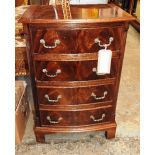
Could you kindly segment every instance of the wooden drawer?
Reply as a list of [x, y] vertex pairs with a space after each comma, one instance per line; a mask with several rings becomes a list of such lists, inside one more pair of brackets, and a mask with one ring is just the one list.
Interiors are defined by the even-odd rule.
[[47, 105], [68, 105], [74, 105], [95, 103], [99, 102], [103, 102], [103, 104], [107, 101], [111, 102], [113, 97], [113, 85], [102, 85], [100, 86], [87, 87], [77, 88], [38, 88], [37, 93], [38, 91], [38, 100], [40, 104]]
[[120, 50], [120, 46], [122, 41], [121, 37], [122, 37], [123, 28], [122, 27], [119, 27], [115, 28], [97, 28], [93, 29], [69, 30], [55, 30], [51, 28], [45, 28], [31, 29], [32, 41], [33, 46], [31, 50], [35, 53], [85, 53], [89, 53], [96, 52], [102, 48], [104, 48], [99, 46], [99, 43], [95, 42], [95, 38], [99, 40], [101, 45], [110, 43], [109, 42], [109, 38], [113, 36], [113, 40], [108, 48], [112, 50], [113, 51]]
[[88, 87], [78, 88], [77, 92], [78, 96], [77, 95], [78, 104], [85, 104], [94, 103], [94, 104], [98, 102], [102, 102], [103, 105], [104, 103], [104, 102], [108, 101], [112, 101], [114, 94], [113, 95], [114, 91], [114, 86], [109, 84], [110, 85], [104, 85], [98, 86]]
[[77, 89], [69, 88], [38, 88], [37, 93], [38, 91], [38, 98], [39, 104], [48, 105], [76, 105], [77, 103]]
[[114, 121], [114, 115], [111, 107], [107, 107], [109, 108], [103, 108], [95, 110], [71, 111], [50, 111], [42, 110], [40, 111], [41, 121], [41, 125], [44, 126], [78, 126], [87, 125], [91, 125], [99, 123], [108, 123], [112, 121]]
[[38, 61], [35, 63], [36, 77], [38, 81], [76, 81], [77, 64], [77, 62], [60, 62], [44, 61]]
[[96, 80], [101, 79], [112, 78], [116, 77], [118, 65], [118, 61], [120, 61], [116, 58], [113, 58], [112, 60], [111, 69], [111, 73], [109, 74], [101, 75], [97, 75], [95, 70], [97, 66], [97, 61], [95, 60], [91, 61], [71, 62], [58, 62], [48, 61], [36, 61], [35, 64], [36, 80], [41, 81], [81, 81]]

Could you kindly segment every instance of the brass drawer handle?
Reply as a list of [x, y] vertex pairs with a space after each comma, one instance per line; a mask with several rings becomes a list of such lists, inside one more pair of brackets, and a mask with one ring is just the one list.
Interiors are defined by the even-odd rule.
[[107, 91], [104, 91], [104, 95], [100, 97], [96, 97], [96, 95], [93, 91], [91, 95], [93, 97], [94, 97], [95, 100], [101, 100], [105, 98], [108, 93]]
[[107, 49], [107, 47], [111, 45], [111, 44], [114, 39], [115, 38], [111, 37], [109, 39], [109, 43], [107, 44], [101, 44], [101, 40], [100, 42], [99, 38], [97, 38], [93, 41], [96, 43], [101, 47], [105, 47], [103, 48]]
[[47, 69], [42, 69], [42, 72], [46, 74], [47, 77], [51, 77], [51, 78], [55, 77], [62, 72], [61, 71], [60, 69], [57, 69], [56, 73], [51, 75], [49, 74], [48, 73]]
[[98, 71], [97, 70], [95, 67], [91, 70], [94, 72]]
[[103, 120], [104, 119], [106, 115], [103, 113], [101, 118], [99, 119], [94, 119], [96, 118], [92, 115], [90, 116], [90, 120], [91, 119], [95, 122], [99, 122]]
[[46, 118], [49, 122], [51, 124], [56, 124], [60, 123], [63, 118], [61, 117], [58, 118], [58, 121], [52, 121], [50, 116], [47, 116]]
[[47, 102], [55, 103], [60, 102], [58, 101], [62, 98], [61, 95], [58, 95], [56, 100], [53, 100], [49, 98], [48, 94], [45, 94], [44, 97], [49, 101]]
[[49, 49], [53, 48], [53, 49], [57, 47], [61, 42], [61, 41], [57, 39], [54, 41], [54, 45], [52, 46], [50, 46], [46, 45], [46, 43], [44, 39], [40, 39], [40, 43], [45, 47], [43, 48], [48, 48]]
[[[93, 67], [95, 68], [92, 68], [92, 72], [94, 72], [98, 75], [99, 75], [101, 74], [97, 74], [97, 68]], [[102, 74], [102, 76], [105, 75], [107, 74]]]

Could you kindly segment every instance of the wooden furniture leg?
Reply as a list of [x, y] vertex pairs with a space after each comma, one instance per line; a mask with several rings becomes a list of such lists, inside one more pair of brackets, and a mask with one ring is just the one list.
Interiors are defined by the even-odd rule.
[[44, 133], [36, 132], [35, 130], [36, 141], [40, 143], [45, 143], [45, 137]]
[[115, 138], [116, 128], [110, 128], [112, 129], [108, 129], [105, 133], [106, 138], [109, 139]]

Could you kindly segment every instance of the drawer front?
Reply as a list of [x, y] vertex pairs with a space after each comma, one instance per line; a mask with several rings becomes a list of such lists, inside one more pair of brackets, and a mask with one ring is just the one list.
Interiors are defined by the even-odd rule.
[[77, 72], [78, 78], [77, 76], [78, 81], [82, 81], [95, 80], [103, 79], [112, 78], [116, 77], [118, 66], [118, 60], [119, 62], [118, 58], [113, 58], [112, 60], [110, 74], [101, 75], [97, 75], [96, 72], [97, 64], [97, 60], [91, 61], [82, 61], [78, 63]]
[[37, 93], [38, 91], [38, 100], [40, 104], [47, 105], [51, 105], [49, 106], [55, 105], [59, 106], [60, 105], [71, 105], [88, 104], [92, 103], [102, 102], [102, 104], [107, 101], [112, 102], [113, 94], [113, 85], [104, 85], [102, 86], [89, 87], [75, 88], [38, 88]]
[[38, 98], [39, 104], [48, 105], [59, 105], [57, 106], [62, 105], [76, 105], [77, 103], [77, 96], [76, 98], [77, 93], [77, 89], [69, 88], [38, 88], [37, 93], [38, 91]]
[[102, 86], [98, 86], [88, 87], [78, 88], [77, 95], [78, 93], [77, 101], [78, 99], [78, 104], [88, 104], [90, 103], [95, 104], [99, 102], [103, 102], [102, 103], [104, 106], [104, 102], [108, 101], [112, 102], [114, 90], [114, 86], [112, 85], [100, 85]]
[[55, 30], [51, 28], [37, 29], [31, 29], [32, 40], [33, 44], [32, 51], [35, 53], [89, 53], [96, 52], [101, 49], [102, 49], [104, 44], [109, 44], [109, 39], [113, 37], [113, 40], [108, 47], [110, 49], [113, 51], [120, 50], [122, 31], [123, 33], [123, 28], [119, 27], [120, 28], [98, 28], [92, 29], [72, 30]]
[[77, 111], [40, 111], [41, 121], [41, 125], [44, 126], [74, 126], [87, 125], [91, 125], [99, 123], [108, 123], [112, 121], [114, 121], [114, 115], [112, 111], [112, 108], [104, 108], [102, 109], [95, 110]]
[[82, 81], [95, 80], [102, 79], [113, 78], [116, 76], [117, 72], [118, 64], [118, 60], [117, 58], [113, 58], [112, 60], [111, 69], [111, 73], [109, 74], [101, 75], [97, 75], [96, 73], [97, 61], [90, 61], [72, 62], [61, 62], [39, 61], [35, 62], [35, 66], [36, 78], [38, 81]]
[[31, 31], [33, 43], [32, 51], [35, 53], [75, 53], [76, 43], [77, 32], [76, 31], [64, 30], [57, 31], [52, 29], [32, 29]]
[[36, 76], [37, 80], [42, 81], [76, 81], [76, 69], [77, 63], [75, 62], [52, 62], [48, 61], [40, 62], [39, 61], [35, 63]]

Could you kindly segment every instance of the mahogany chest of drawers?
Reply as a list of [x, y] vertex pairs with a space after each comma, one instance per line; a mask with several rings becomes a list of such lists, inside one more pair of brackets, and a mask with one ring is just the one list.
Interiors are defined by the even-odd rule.
[[[125, 47], [127, 33], [129, 21], [133, 20], [134, 18], [116, 6], [110, 4], [105, 5], [76, 5], [71, 6], [71, 18], [64, 18], [63, 13], [61, 6], [57, 6], [55, 11], [53, 6], [30, 6], [19, 21], [23, 23], [25, 36], [27, 41], [27, 53], [31, 78], [35, 110], [34, 111], [34, 130], [37, 142], [45, 142], [45, 134], [92, 131], [97, 131], [101, 130], [105, 131], [107, 138], [114, 138], [116, 129], [115, 114], [121, 71]], [[96, 70], [98, 58], [98, 51], [103, 48], [102, 44], [108, 44], [109, 42], [108, 49], [112, 50], [111, 74], [99, 75], [96, 74]], [[113, 41], [109, 43], [110, 38], [113, 38]]]

